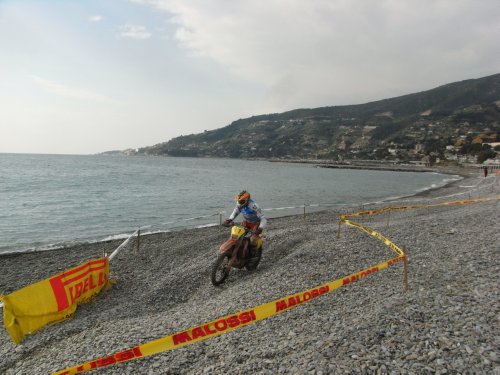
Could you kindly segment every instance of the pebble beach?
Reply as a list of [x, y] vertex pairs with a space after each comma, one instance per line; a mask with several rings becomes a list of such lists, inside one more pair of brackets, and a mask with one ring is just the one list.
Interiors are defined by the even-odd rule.
[[[257, 271], [235, 270], [221, 287], [214, 287], [210, 281], [210, 271], [219, 247], [229, 236], [228, 228], [217, 226], [141, 236], [139, 249], [134, 240], [111, 260], [110, 273], [117, 283], [90, 303], [79, 306], [73, 318], [28, 335], [20, 345], [14, 345], [4, 328], [0, 329], [0, 374], [47, 374], [113, 354], [198, 325], [344, 277], [392, 258], [395, 254], [380, 241], [355, 228], [342, 225], [339, 232], [338, 214], [390, 206], [419, 205], [426, 207], [361, 218], [358, 222], [381, 233], [403, 248], [408, 256], [408, 289], [405, 288], [402, 262], [280, 314], [219, 336], [177, 349], [96, 370], [100, 374], [413, 374], [500, 374], [500, 289], [498, 274], [500, 266], [499, 215], [500, 177], [492, 173], [484, 179], [478, 169], [448, 170], [462, 175], [463, 179], [441, 188], [397, 201], [368, 206], [359, 206], [271, 219], [265, 232], [264, 253]], [[0, 294], [6, 294], [116, 249], [122, 241], [109, 241], [47, 251], [0, 255]], [[497, 198], [470, 204], [439, 206], [435, 203], [485, 198]]]

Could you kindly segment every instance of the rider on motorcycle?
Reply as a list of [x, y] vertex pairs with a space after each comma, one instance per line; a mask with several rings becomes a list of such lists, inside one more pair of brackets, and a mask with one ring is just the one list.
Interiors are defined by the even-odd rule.
[[241, 213], [242, 213], [244, 219], [242, 223], [243, 226], [254, 231], [251, 237], [251, 247], [256, 248], [260, 235], [267, 224], [267, 219], [266, 219], [257, 203], [251, 199], [250, 194], [244, 190], [236, 197], [237, 204], [232, 213], [226, 221], [226, 224], [232, 224], [234, 219]]

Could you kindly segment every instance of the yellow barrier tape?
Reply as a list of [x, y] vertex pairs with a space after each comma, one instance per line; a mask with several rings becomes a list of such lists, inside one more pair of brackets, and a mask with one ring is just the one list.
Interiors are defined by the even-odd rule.
[[259, 321], [289, 310], [335, 290], [379, 271], [401, 261], [406, 261], [407, 257], [402, 249], [380, 233], [362, 225], [348, 220], [348, 218], [379, 214], [388, 210], [401, 210], [446, 205], [478, 203], [483, 201], [500, 198], [500, 197], [453, 202], [448, 202], [429, 205], [420, 205], [392, 207], [343, 215], [340, 216], [340, 220], [347, 225], [355, 227], [380, 240], [398, 255], [398, 256], [387, 261], [328, 283], [270, 302], [217, 319], [189, 329], [147, 343], [136, 347], [56, 372], [55, 375], [64, 375], [77, 374], [123, 362], [129, 361], [192, 344], [247, 326]]
[[387, 246], [397, 254], [401, 256], [405, 256], [404, 251], [386, 237], [384, 236], [380, 233], [376, 231], [362, 225], [358, 223], [356, 223], [346, 219], [342, 220], [342, 222], [348, 225], [358, 228], [372, 236], [382, 241]]
[[457, 205], [478, 203], [486, 201], [500, 199], [500, 196], [496, 196], [494, 197], [480, 198], [472, 200], [467, 200], [448, 202], [437, 203], [433, 204], [417, 205], [398, 206], [390, 207], [385, 207], [380, 209], [374, 210], [364, 211], [350, 214], [346, 214], [340, 215], [340, 220], [343, 221], [350, 218], [365, 216], [372, 216], [377, 215], [383, 213], [387, 211], [406, 210], [424, 208], [443, 206], [450, 205]]
[[404, 251], [382, 234], [376, 231], [357, 223], [347, 220], [350, 218], [366, 216], [372, 216], [380, 214], [387, 211], [407, 210], [414, 209], [433, 207], [451, 205], [473, 204], [493, 200], [500, 199], [500, 195], [495, 197], [480, 198], [472, 200], [466, 200], [423, 205], [414, 205], [402, 206], [386, 207], [376, 210], [363, 211], [357, 213], [340, 215], [340, 221], [345, 224], [358, 228], [381, 241], [398, 255], [405, 256]]
[[358, 281], [367, 276], [405, 259], [404, 254], [379, 264], [319, 286], [294, 294], [248, 309], [238, 312], [162, 338], [126, 350], [63, 370], [59, 371], [53, 374], [62, 375], [77, 374], [123, 362], [129, 361], [192, 344], [241, 328], [291, 309], [351, 283]]

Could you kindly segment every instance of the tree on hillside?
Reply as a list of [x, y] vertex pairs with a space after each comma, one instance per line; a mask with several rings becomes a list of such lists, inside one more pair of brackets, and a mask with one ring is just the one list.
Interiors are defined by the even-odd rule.
[[485, 160], [496, 157], [496, 153], [492, 148], [491, 146], [487, 144], [483, 144], [482, 147], [481, 152], [480, 150], [477, 154], [477, 162], [482, 164]]

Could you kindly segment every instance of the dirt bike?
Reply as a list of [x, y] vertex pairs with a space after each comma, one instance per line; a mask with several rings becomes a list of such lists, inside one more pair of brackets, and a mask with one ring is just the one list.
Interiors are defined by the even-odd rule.
[[220, 246], [220, 252], [212, 267], [211, 278], [212, 283], [215, 287], [221, 284], [227, 279], [232, 268], [242, 269], [244, 267], [248, 270], [255, 270], [260, 262], [262, 251], [262, 239], [257, 239], [257, 246], [255, 249], [250, 247], [250, 238], [255, 231], [240, 225], [221, 224], [226, 227], [231, 227], [231, 234], [229, 239]]

